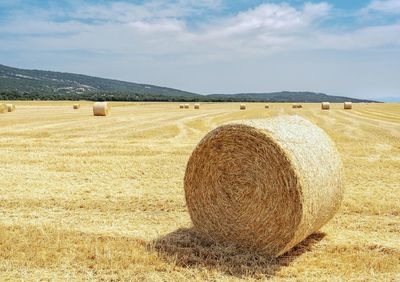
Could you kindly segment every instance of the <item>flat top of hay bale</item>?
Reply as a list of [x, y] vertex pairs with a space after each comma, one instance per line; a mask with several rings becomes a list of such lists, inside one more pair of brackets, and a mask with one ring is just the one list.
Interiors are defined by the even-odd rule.
[[218, 240], [225, 240], [274, 256], [284, 253], [328, 221], [338, 209], [342, 196], [341, 176], [340, 171], [341, 161], [332, 143], [323, 131], [311, 123], [299, 117], [280, 117], [268, 120], [250, 121], [240, 124], [224, 125], [208, 133], [195, 149], [188, 163], [185, 176], [185, 193], [187, 204], [194, 226], [201, 232]]

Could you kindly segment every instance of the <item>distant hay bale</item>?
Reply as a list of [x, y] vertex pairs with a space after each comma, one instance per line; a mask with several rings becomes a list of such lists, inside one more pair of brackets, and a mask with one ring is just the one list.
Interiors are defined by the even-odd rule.
[[8, 107], [4, 104], [0, 104], [0, 113], [3, 113], [8, 112]]
[[352, 102], [344, 102], [344, 109], [352, 109]]
[[244, 103], [240, 104], [240, 110], [246, 110], [246, 104], [242, 104]]
[[110, 108], [107, 102], [95, 102], [93, 106], [93, 112], [94, 116], [108, 116], [110, 111]]
[[187, 109], [191, 108], [190, 107], [189, 104], [184, 104], [184, 108]]
[[6, 104], [7, 110], [8, 112], [12, 112], [16, 110], [16, 106], [13, 104]]
[[194, 109], [200, 109], [200, 105], [201, 104], [198, 103], [194, 104]]
[[73, 104], [73, 109], [79, 109], [80, 108], [80, 104]]
[[322, 102], [321, 105], [321, 109], [324, 110], [329, 110], [330, 108], [330, 103], [328, 102]]
[[184, 104], [180, 104], [179, 107], [181, 109], [185, 108], [184, 107]]
[[265, 109], [269, 109], [269, 105], [267, 103], [265, 106]]
[[302, 108], [303, 106], [302, 105], [298, 103], [294, 103], [293, 105], [292, 103], [292, 108]]
[[341, 175], [341, 160], [336, 148], [324, 131], [310, 122], [298, 116], [282, 116], [273, 119], [248, 121], [241, 124], [223, 125], [208, 133], [195, 148], [187, 164], [184, 182], [186, 203], [195, 229], [201, 233], [221, 242], [229, 242], [241, 247], [273, 257], [282, 255], [321, 227], [332, 218], [339, 208], [342, 200], [343, 190]]

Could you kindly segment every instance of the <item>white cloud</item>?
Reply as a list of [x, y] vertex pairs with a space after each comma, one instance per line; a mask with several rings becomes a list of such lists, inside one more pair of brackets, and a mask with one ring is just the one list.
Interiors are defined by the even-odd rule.
[[400, 13], [400, 0], [374, 0], [366, 7], [366, 11], [371, 11], [388, 13], [391, 14]]
[[[251, 69], [264, 72], [264, 65], [258, 65], [279, 57], [289, 60], [291, 54], [302, 52], [367, 52], [371, 50], [383, 50], [388, 47], [400, 50], [400, 24], [396, 22], [381, 24], [367, 22], [359, 27], [346, 27], [346, 31], [334, 26], [326, 27], [320, 23], [334, 17], [331, 5], [324, 2], [318, 3], [307, 3], [299, 7], [287, 4], [263, 4], [248, 10], [216, 19], [212, 17], [212, 10], [223, 11], [225, 3], [221, 0], [177, 0], [171, 1], [151, 0], [139, 5], [121, 1], [100, 5], [78, 4], [73, 10], [48, 10], [32, 9], [29, 14], [17, 14], [14, 21], [0, 25], [0, 60], [4, 59], [10, 52], [21, 54], [31, 54], [51, 64], [70, 65], [66, 70], [84, 72], [141, 82], [159, 84], [196, 90], [187, 83], [198, 80], [188, 78], [183, 82], [187, 70], [199, 72], [198, 76], [213, 81], [215, 72], [221, 74], [225, 71], [231, 73], [247, 62], [253, 62], [249, 71], [249, 76], [262, 78]], [[386, 9], [395, 10], [399, 1], [372, 1], [368, 9], [385, 13]], [[236, 84], [232, 82], [225, 84], [238, 86], [241, 82], [240, 75]], [[281, 81], [282, 86], [285, 82], [283, 77], [274, 78]], [[247, 77], [255, 85], [262, 85], [254, 80]], [[206, 81], [199, 78], [202, 88]], [[284, 62], [290, 69], [291, 62]], [[61, 15], [64, 21], [58, 20]]]

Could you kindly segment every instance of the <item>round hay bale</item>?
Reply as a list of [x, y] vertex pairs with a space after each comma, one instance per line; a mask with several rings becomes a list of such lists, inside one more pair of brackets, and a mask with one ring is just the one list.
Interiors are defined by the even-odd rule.
[[198, 103], [194, 104], [194, 109], [200, 109], [200, 105], [201, 104]]
[[6, 104], [7, 110], [8, 112], [12, 112], [16, 110], [16, 108], [14, 104]]
[[265, 106], [265, 109], [269, 109], [269, 105], [267, 103]]
[[220, 126], [206, 135], [195, 148], [187, 164], [184, 182], [185, 196], [191, 219], [196, 230], [218, 241], [232, 243], [240, 247], [252, 250], [272, 257], [276, 257], [286, 252], [317, 230], [333, 217], [341, 204], [343, 192], [341, 173], [341, 161], [335, 146], [323, 130], [299, 116], [282, 116], [273, 119], [248, 121], [244, 123]]
[[180, 104], [179, 107], [181, 109], [185, 108], [184, 107], [184, 104]]
[[352, 102], [344, 102], [344, 109], [352, 109]]
[[79, 109], [80, 108], [80, 104], [73, 104], [73, 109]]
[[93, 112], [94, 116], [108, 116], [110, 111], [110, 108], [107, 102], [95, 102], [93, 106]]
[[6, 104], [0, 104], [0, 113], [3, 113], [8, 112], [8, 106], [7, 108]]
[[321, 109], [324, 110], [329, 110], [330, 108], [330, 103], [328, 102], [322, 102], [321, 105]]
[[242, 103], [241, 105], [240, 103], [240, 110], [246, 110], [246, 104]]
[[191, 108], [190, 107], [189, 104], [184, 104], [184, 108], [187, 109]]

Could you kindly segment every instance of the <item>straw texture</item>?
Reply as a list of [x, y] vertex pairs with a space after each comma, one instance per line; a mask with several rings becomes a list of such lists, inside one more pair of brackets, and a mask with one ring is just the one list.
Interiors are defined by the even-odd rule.
[[285, 253], [331, 219], [339, 208], [342, 200], [341, 160], [335, 146], [322, 130], [308, 121], [298, 116], [285, 116], [272, 119], [248, 121], [246, 123], [226, 125], [219, 127], [207, 134], [196, 147], [188, 162], [184, 180], [185, 196], [190, 215], [195, 228], [200, 232], [218, 241], [229, 242], [241, 247], [275, 257]]
[[352, 102], [344, 102], [344, 109], [352, 109]]
[[240, 110], [245, 110], [246, 108], [246, 104], [240, 104]]
[[80, 108], [80, 104], [73, 104], [73, 109], [79, 109]]
[[330, 108], [330, 103], [328, 102], [322, 102], [321, 105], [321, 109], [324, 110], [329, 110]]
[[200, 109], [200, 104], [196, 103], [195, 105], [194, 103], [194, 109]]
[[93, 106], [93, 112], [94, 116], [108, 116], [110, 111], [110, 108], [107, 102], [95, 102]]
[[4, 104], [0, 104], [0, 113], [4, 113], [8, 111], [8, 107]]
[[6, 104], [7, 110], [8, 112], [12, 112], [16, 110], [16, 108], [14, 104]]

